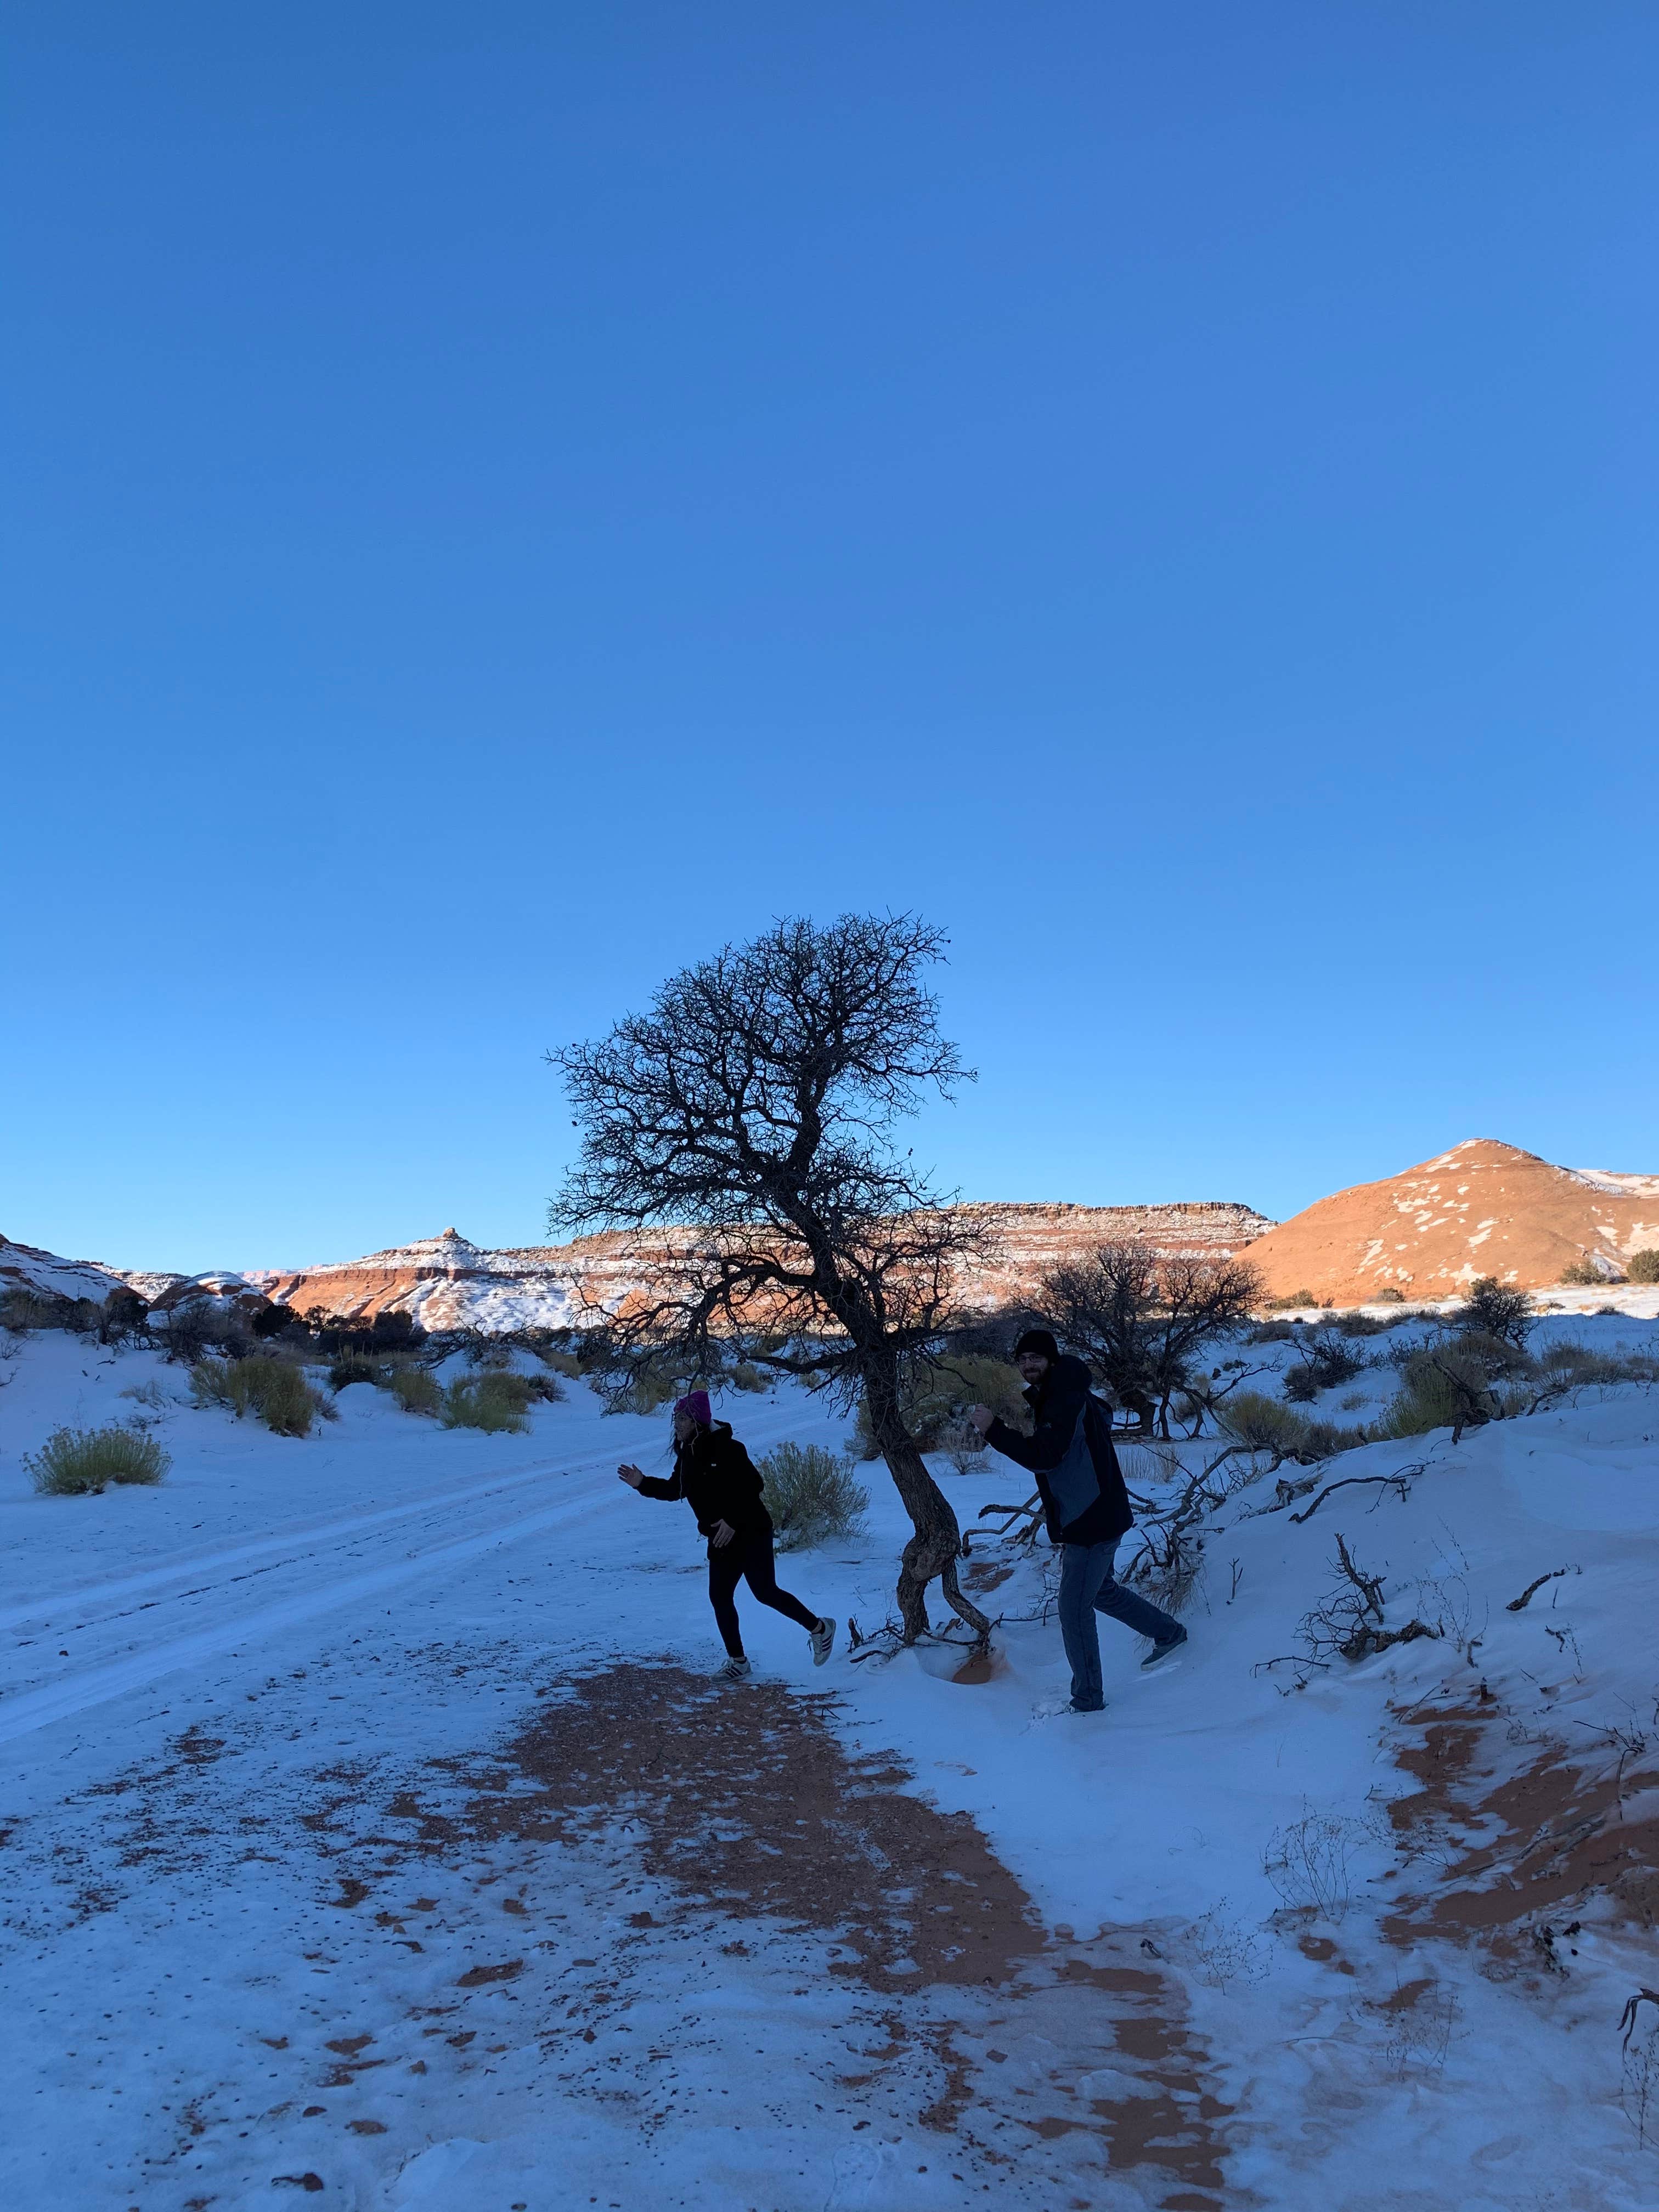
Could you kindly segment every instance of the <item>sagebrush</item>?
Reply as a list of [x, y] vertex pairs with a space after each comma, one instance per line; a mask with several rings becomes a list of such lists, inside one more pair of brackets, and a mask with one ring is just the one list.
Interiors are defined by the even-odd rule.
[[443, 1392], [439, 1417], [445, 1428], [472, 1427], [488, 1432], [522, 1432], [529, 1428], [528, 1410], [532, 1395], [528, 1379], [509, 1370], [489, 1370], [471, 1378], [453, 1381]]
[[170, 1456], [153, 1436], [139, 1428], [117, 1424], [100, 1429], [76, 1431], [64, 1427], [54, 1431], [37, 1453], [24, 1455], [22, 1464], [38, 1494], [56, 1496], [98, 1494], [108, 1485], [154, 1485], [161, 1482], [170, 1463]]
[[251, 1413], [276, 1434], [301, 1438], [309, 1434], [314, 1419], [333, 1418], [332, 1409], [307, 1380], [301, 1370], [289, 1360], [269, 1355], [250, 1355], [228, 1360], [206, 1356], [197, 1361], [191, 1372], [191, 1389], [198, 1404], [222, 1406], [240, 1419]]
[[786, 1442], [757, 1462], [763, 1486], [763, 1502], [775, 1528], [777, 1547], [785, 1552], [809, 1548], [830, 1540], [852, 1541], [864, 1534], [863, 1517], [869, 1506], [869, 1494], [854, 1476], [849, 1461], [821, 1447]]

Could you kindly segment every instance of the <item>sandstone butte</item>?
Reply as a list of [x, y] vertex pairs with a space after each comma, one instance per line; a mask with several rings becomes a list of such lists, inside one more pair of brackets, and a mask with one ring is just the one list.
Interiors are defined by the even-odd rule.
[[[386, 1309], [409, 1310], [428, 1329], [568, 1325], [583, 1319], [583, 1297], [615, 1310], [639, 1293], [655, 1257], [686, 1249], [691, 1232], [665, 1230], [645, 1237], [605, 1233], [559, 1246], [494, 1250], [476, 1248], [451, 1227], [440, 1235], [353, 1261], [288, 1273], [260, 1272], [247, 1278], [268, 1295], [304, 1311], [315, 1305], [346, 1316], [367, 1318]], [[1273, 1224], [1247, 1206], [1228, 1201], [1097, 1208], [1065, 1204], [985, 1204], [962, 1209], [993, 1233], [995, 1256], [973, 1270], [967, 1302], [980, 1310], [994, 1310], [1030, 1294], [1044, 1272], [1061, 1259], [1106, 1241], [1134, 1238], [1160, 1253], [1227, 1256], [1242, 1250]]]
[[1304, 1291], [1339, 1306], [1358, 1304], [1391, 1288], [1410, 1301], [1439, 1300], [1458, 1295], [1481, 1275], [1531, 1291], [1559, 1285], [1565, 1267], [1587, 1261], [1613, 1280], [1620, 1279], [1634, 1251], [1659, 1245], [1659, 1176], [1567, 1170], [1501, 1141], [1478, 1138], [1389, 1179], [1340, 1190], [1264, 1234], [1248, 1249], [1271, 1297], [1291, 1297]]

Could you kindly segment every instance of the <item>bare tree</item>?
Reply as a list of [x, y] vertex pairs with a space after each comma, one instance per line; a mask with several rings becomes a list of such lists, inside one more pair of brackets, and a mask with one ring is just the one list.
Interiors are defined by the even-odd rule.
[[1170, 1401], [1178, 1393], [1201, 1390], [1195, 1368], [1206, 1345], [1239, 1325], [1261, 1297], [1260, 1278], [1248, 1261], [1190, 1255], [1161, 1256], [1136, 1243], [1121, 1242], [1102, 1244], [1079, 1260], [1064, 1262], [1043, 1278], [1040, 1303], [1057, 1336], [1078, 1348], [1115, 1399], [1138, 1416], [1143, 1429], [1168, 1436]]
[[912, 1522], [896, 1594], [907, 1642], [927, 1632], [926, 1588], [937, 1577], [949, 1606], [983, 1638], [990, 1624], [957, 1587], [958, 1525], [903, 1419], [900, 1387], [906, 1364], [961, 1322], [954, 1303], [959, 1262], [984, 1244], [985, 1232], [942, 1200], [892, 1133], [929, 1088], [946, 1097], [971, 1074], [938, 1030], [938, 1006], [921, 980], [945, 939], [916, 917], [848, 915], [825, 927], [795, 920], [668, 979], [646, 1013], [626, 1018], [605, 1038], [556, 1052], [582, 1134], [580, 1158], [549, 1212], [551, 1229], [692, 1227], [698, 1234], [653, 1246], [647, 1292], [606, 1316], [611, 1350], [621, 1372], [665, 1359], [689, 1376], [714, 1372], [732, 1352], [836, 1392], [847, 1405], [862, 1390], [872, 1431]]

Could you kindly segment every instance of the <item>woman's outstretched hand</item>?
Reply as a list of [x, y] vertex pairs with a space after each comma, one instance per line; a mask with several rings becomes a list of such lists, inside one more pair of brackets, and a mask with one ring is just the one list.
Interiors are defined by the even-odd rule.
[[732, 1541], [736, 1533], [733, 1528], [722, 1519], [715, 1524], [710, 1536], [711, 1546], [714, 1548], [721, 1548]]
[[625, 1484], [637, 1491], [644, 1479], [643, 1471], [636, 1466], [625, 1463], [618, 1467], [618, 1479]]
[[996, 1418], [993, 1412], [982, 1404], [975, 1404], [969, 1409], [968, 1419], [981, 1436], [988, 1434]]

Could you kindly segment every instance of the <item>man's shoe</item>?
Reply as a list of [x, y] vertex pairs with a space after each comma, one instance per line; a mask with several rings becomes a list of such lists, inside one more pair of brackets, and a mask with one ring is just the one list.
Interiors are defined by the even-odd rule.
[[833, 1651], [837, 1624], [835, 1620], [827, 1617], [820, 1619], [810, 1635], [811, 1650], [815, 1665], [821, 1666], [828, 1661]]
[[1164, 1641], [1155, 1641], [1152, 1650], [1141, 1662], [1142, 1668], [1152, 1668], [1176, 1650], [1188, 1640], [1188, 1634], [1185, 1627], [1178, 1626], [1174, 1636]]
[[720, 1678], [733, 1680], [746, 1680], [752, 1675], [752, 1663], [744, 1656], [733, 1657], [728, 1656], [720, 1670]]

